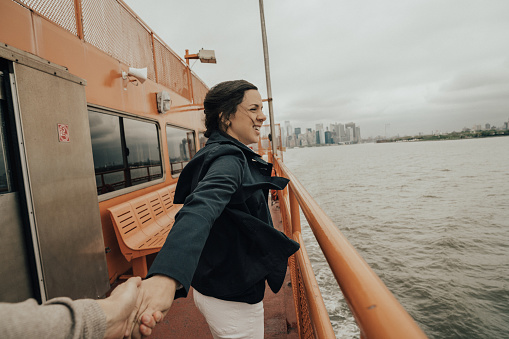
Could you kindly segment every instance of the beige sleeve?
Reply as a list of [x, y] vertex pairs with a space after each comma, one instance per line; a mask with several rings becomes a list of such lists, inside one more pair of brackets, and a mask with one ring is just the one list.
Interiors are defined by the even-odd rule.
[[70, 298], [58, 298], [52, 299], [40, 306], [33, 298], [20, 303], [0, 303], [0, 338], [10, 339], [27, 338], [67, 338], [71, 339], [86, 338], [103, 338], [106, 330], [106, 316], [97, 302], [93, 300], [87, 299], [72, 301]]

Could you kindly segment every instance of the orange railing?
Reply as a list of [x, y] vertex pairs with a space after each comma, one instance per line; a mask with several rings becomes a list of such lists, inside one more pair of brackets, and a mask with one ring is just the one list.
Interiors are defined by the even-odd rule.
[[[355, 318], [361, 333], [361, 338], [427, 338], [424, 333], [369, 266], [305, 189], [297, 179], [279, 159], [272, 158], [277, 174], [290, 179], [289, 187], [280, 194], [280, 207], [287, 234], [301, 244], [301, 249], [296, 256], [297, 267], [301, 274], [307, 301], [311, 322], [317, 338], [334, 338], [334, 334], [322, 299], [302, 241], [300, 225], [300, 207], [313, 232]], [[292, 278], [292, 284], [296, 284]]]
[[[17, 3], [61, 27], [85, 42], [92, 45], [126, 65], [137, 68], [147, 67], [148, 79], [158, 83], [168, 88], [197, 105], [202, 103], [208, 88], [198, 76], [188, 69], [186, 62], [181, 58], [158, 36], [121, 0], [79, 0], [57, 1], [23, 0], [11, 0]], [[187, 76], [188, 72], [192, 74], [190, 81]]]

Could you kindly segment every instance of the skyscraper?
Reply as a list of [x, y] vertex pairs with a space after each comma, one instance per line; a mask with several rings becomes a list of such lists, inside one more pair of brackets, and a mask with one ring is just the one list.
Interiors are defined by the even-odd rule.
[[327, 130], [327, 131], [324, 132], [325, 140], [325, 144], [332, 144], [333, 142], [332, 136], [332, 132]]
[[349, 131], [348, 133], [349, 137], [349, 141], [351, 142], [355, 142], [355, 123], [352, 122], [345, 124], [345, 126], [346, 129], [351, 129], [350, 133]]
[[355, 127], [355, 141], [356, 143], [360, 143], [361, 141], [360, 127], [356, 126], [358, 127]]
[[323, 124], [316, 124], [317, 145], [318, 144], [325, 144], [325, 136], [324, 131]]
[[284, 126], [282, 129], [282, 138], [283, 146], [290, 146], [290, 144], [289, 140], [293, 139], [292, 138], [293, 132], [292, 127], [290, 121], [284, 121]]

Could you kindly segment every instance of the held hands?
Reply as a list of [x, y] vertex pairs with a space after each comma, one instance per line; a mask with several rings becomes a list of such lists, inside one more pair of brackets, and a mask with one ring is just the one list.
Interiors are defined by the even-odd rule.
[[130, 315], [135, 308], [141, 282], [141, 278], [137, 277], [132, 277], [124, 283], [115, 288], [109, 297], [105, 299], [97, 300], [97, 302], [102, 309], [106, 317], [106, 331], [104, 335], [104, 339], [117, 339], [129, 334], [131, 328], [129, 319]]
[[177, 286], [177, 282], [173, 279], [166, 276], [157, 275], [143, 281], [140, 287], [135, 309], [131, 314], [129, 323], [133, 323], [131, 337], [136, 339], [145, 337], [150, 335], [156, 323], [160, 322], [170, 309], [174, 299]]

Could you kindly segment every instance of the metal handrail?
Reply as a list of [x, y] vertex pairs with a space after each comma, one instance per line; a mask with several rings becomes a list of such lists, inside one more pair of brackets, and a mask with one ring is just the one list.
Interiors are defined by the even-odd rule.
[[[342, 291], [351, 311], [355, 318], [361, 333], [361, 338], [428, 338], [425, 334], [392, 294], [385, 285], [344, 236], [297, 179], [279, 159], [273, 158], [278, 175], [290, 179], [288, 195], [291, 203], [284, 202], [284, 210], [290, 205], [290, 211], [285, 211], [293, 216], [298, 215], [299, 205], [306, 218]], [[292, 229], [293, 238], [301, 240], [299, 230]], [[297, 199], [298, 205], [292, 203], [292, 199]], [[292, 224], [294, 224], [296, 218], [292, 217]], [[304, 262], [304, 266], [309, 265]]]

